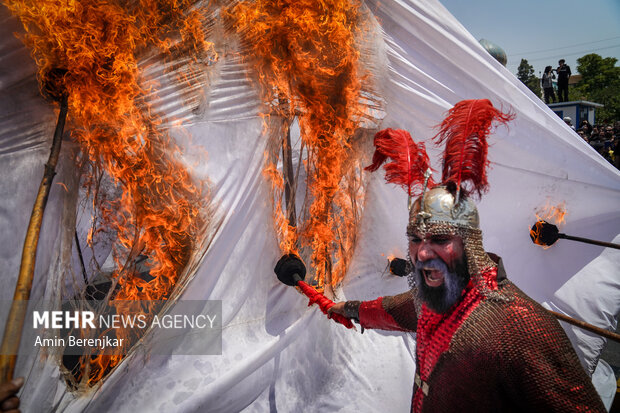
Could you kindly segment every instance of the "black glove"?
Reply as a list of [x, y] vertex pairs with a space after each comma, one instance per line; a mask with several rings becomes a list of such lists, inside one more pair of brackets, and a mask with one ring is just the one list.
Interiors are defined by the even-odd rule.
[[306, 273], [306, 268], [302, 260], [296, 255], [292, 254], [288, 254], [281, 257], [274, 269], [278, 279], [283, 283], [290, 286], [296, 286], [298, 281], [302, 281], [305, 277]]

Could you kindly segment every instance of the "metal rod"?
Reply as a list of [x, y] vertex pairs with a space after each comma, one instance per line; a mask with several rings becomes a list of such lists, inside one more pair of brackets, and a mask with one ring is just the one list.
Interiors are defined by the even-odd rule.
[[60, 98], [60, 111], [54, 135], [50, 154], [32, 211], [23, 247], [20, 269], [15, 289], [13, 300], [5, 328], [0, 353], [0, 382], [8, 382], [12, 379], [26, 313], [27, 301], [29, 299], [33, 281], [37, 248], [43, 216], [53, 179], [56, 173], [55, 169], [58, 161], [66, 117], [68, 109], [68, 98], [66, 94]]
[[290, 226], [296, 227], [295, 189], [295, 183], [293, 175], [292, 152], [290, 134], [290, 123], [286, 127], [286, 133], [282, 141], [283, 167], [283, 172], [285, 183], [285, 199], [287, 216]]
[[79, 240], [78, 235], [76, 230], [74, 234], [75, 234], [75, 241], [79, 258], [81, 266], [83, 276], [84, 280], [85, 283], [88, 284], [88, 282], [85, 265]]
[[620, 334], [614, 333], [604, 329], [595, 326], [585, 322], [565, 315], [551, 310], [547, 310], [557, 318], [561, 320], [569, 323], [586, 330], [602, 336], [611, 340], [618, 342], [620, 342]]
[[561, 233], [559, 233], [558, 236], [560, 238], [586, 243], [602, 246], [611, 248], [620, 249], [620, 245], [618, 244], [607, 242], [594, 240], [580, 237], [572, 236]]

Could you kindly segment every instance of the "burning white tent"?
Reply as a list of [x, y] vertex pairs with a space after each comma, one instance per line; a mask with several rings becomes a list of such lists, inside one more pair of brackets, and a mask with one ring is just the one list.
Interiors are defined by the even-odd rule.
[[[190, 114], [175, 88], [166, 89], [167, 74], [153, 69], [161, 88], [158, 107], [184, 121], [183, 128], [170, 124], [170, 134], [182, 149], [183, 159], [196, 182], [208, 182], [215, 216], [212, 232], [197, 249], [178, 300], [222, 300], [223, 310], [223, 355], [201, 356], [151, 356], [149, 340], [137, 346], [104, 380], [91, 388], [72, 391], [61, 375], [59, 355], [19, 357], [15, 375], [27, 377], [21, 397], [24, 411], [212, 411], [382, 411], [408, 411], [413, 387], [415, 337], [377, 331], [355, 333], [329, 321], [301, 295], [277, 282], [272, 269], [281, 254], [273, 227], [272, 192], [264, 176], [269, 131], [261, 114], [261, 96], [249, 80], [251, 68], [236, 54], [221, 52], [215, 64], [208, 66], [209, 85], [201, 103], [193, 106]], [[593, 150], [508, 71], [494, 60], [438, 1], [365, 1], [374, 30], [372, 54], [378, 94], [384, 103], [379, 126], [410, 130], [415, 140], [429, 141], [447, 109], [461, 99], [485, 98], [517, 115], [509, 128], [499, 128], [490, 140], [490, 191], [478, 204], [486, 249], [503, 257], [509, 278], [537, 301], [550, 301], [555, 291], [600, 253], [600, 248], [565, 241], [545, 251], [530, 242], [528, 228], [545, 205], [561, 205], [567, 211], [565, 232], [610, 241], [620, 232], [620, 174]], [[56, 120], [53, 108], [40, 97], [35, 77], [36, 67], [26, 48], [11, 34], [22, 30], [19, 21], [3, 7], [0, 55], [0, 144], [2, 251], [0, 260], [2, 300], [11, 299], [18, 272], [24, 233]], [[386, 274], [387, 255], [405, 256], [406, 196], [402, 190], [385, 185], [381, 173], [365, 177], [367, 184], [354, 253], [343, 282], [334, 291], [335, 300], [372, 298], [405, 290], [407, 281]], [[66, 268], [79, 266], [72, 242], [75, 228], [83, 240], [87, 234], [89, 210], [83, 206], [74, 159], [78, 148], [67, 138], [45, 216], [39, 244], [32, 300], [53, 299], [80, 284], [66, 282]], [[292, 125], [293, 159], [299, 154], [299, 129]], [[429, 145], [433, 166], [439, 171], [439, 150]], [[215, 50], [234, 50], [224, 35]], [[103, 261], [110, 249], [94, 249]]]

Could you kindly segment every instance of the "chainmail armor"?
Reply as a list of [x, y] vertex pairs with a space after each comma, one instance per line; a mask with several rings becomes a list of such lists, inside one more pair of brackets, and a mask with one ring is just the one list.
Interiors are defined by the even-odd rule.
[[449, 348], [443, 352], [424, 383], [427, 391], [418, 403], [419, 412], [437, 413], [458, 411], [493, 412], [602, 412], [606, 411], [588, 376], [583, 369], [567, 337], [555, 318], [508, 280], [504, 280], [498, 285], [503, 295], [512, 299], [507, 301], [500, 301], [484, 298], [465, 320], [450, 340]]
[[419, 314], [420, 307], [417, 307], [417, 299], [415, 299], [416, 292], [412, 290], [393, 296], [383, 297], [382, 307], [392, 316], [397, 323], [407, 330], [415, 331], [417, 327], [417, 319], [416, 314]]
[[[461, 301], [445, 314], [434, 313], [424, 306], [420, 311], [415, 290], [394, 296], [382, 298], [382, 306], [388, 317], [376, 317], [376, 319], [394, 319], [398, 325], [376, 325], [370, 328], [417, 332], [416, 361], [416, 373], [412, 406], [412, 411], [420, 413], [436, 413], [462, 411], [482, 413], [500, 412], [606, 412], [604, 406], [560, 325], [553, 316], [506, 279], [500, 260], [496, 266], [488, 270], [486, 278], [499, 280], [496, 290], [506, 299], [496, 300], [484, 295], [476, 288], [468, 288]], [[364, 313], [360, 307], [360, 319], [364, 319]]]

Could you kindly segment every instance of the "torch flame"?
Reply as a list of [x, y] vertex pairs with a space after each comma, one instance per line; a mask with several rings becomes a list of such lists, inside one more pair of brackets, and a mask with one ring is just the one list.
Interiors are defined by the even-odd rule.
[[567, 214], [566, 205], [564, 201], [556, 205], [551, 204], [551, 203], [548, 199], [547, 202], [543, 207], [537, 208], [535, 212], [537, 219], [551, 223], [560, 227], [565, 223], [565, 219]]
[[[177, 148], [163, 129], [164, 119], [149, 106], [146, 97], [153, 87], [140, 77], [137, 57], [155, 49], [173, 59], [183, 54], [196, 64], [203, 55], [213, 54], [213, 45], [206, 41], [205, 20], [192, 0], [163, 1], [153, 0], [138, 0], [126, 2], [104, 2], [93, 0], [39, 0], [35, 2], [24, 0], [8, 0], [4, 3], [21, 21], [25, 29], [22, 39], [31, 50], [38, 66], [40, 80], [55, 67], [67, 70], [62, 81], [69, 96], [69, 116], [73, 139], [80, 145], [82, 162], [89, 167], [90, 175], [85, 177], [84, 183], [92, 194], [96, 215], [93, 225], [100, 224], [117, 237], [114, 252], [117, 268], [113, 276], [115, 300], [161, 300], [169, 297], [192, 253], [195, 239], [208, 220], [204, 213], [206, 204], [200, 189], [193, 183], [189, 172], [176, 157]], [[82, 357], [80, 375], [92, 386], [122, 360], [123, 355]], [[134, 262], [139, 255], [147, 256], [152, 280], [147, 281], [137, 276]], [[87, 241], [92, 245], [94, 235], [102, 228], [92, 228]], [[97, 185], [106, 176], [109, 184], [105, 189]]]
[[545, 249], [550, 248], [553, 243], [557, 240], [558, 228], [565, 223], [565, 218], [567, 214], [565, 202], [555, 205], [551, 204], [549, 199], [546, 204], [536, 210], [536, 215], [537, 221], [530, 229], [530, 237], [534, 243], [541, 246]]
[[530, 229], [530, 236], [532, 240], [536, 245], [540, 245], [541, 246], [545, 249], [550, 248], [550, 245], [546, 245], [542, 240], [542, 230], [544, 227], [545, 221], [541, 220], [538, 220]]
[[302, 211], [308, 217], [304, 225], [292, 226], [282, 208], [282, 176], [271, 162], [267, 165], [266, 174], [270, 179], [275, 195], [274, 216], [282, 253], [297, 253], [299, 249], [310, 248], [312, 264], [320, 287], [325, 283], [335, 285], [342, 280], [348, 266], [355, 243], [360, 208], [363, 203], [362, 170], [357, 159], [352, 156], [352, 138], [359, 125], [364, 109], [360, 103], [362, 83], [359, 66], [359, 52], [356, 42], [364, 31], [364, 23], [360, 11], [361, 3], [357, 0], [286, 0], [282, 1], [256, 0], [252, 1], [240, 1], [222, 10], [230, 28], [239, 35], [248, 51], [249, 61], [256, 70], [265, 101], [272, 103], [272, 112], [291, 122], [297, 115], [303, 144], [307, 151], [306, 168], [309, 206]]

